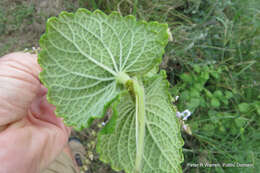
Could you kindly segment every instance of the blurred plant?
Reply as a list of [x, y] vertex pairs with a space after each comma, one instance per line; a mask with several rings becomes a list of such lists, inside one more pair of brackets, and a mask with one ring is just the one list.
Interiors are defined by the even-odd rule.
[[[179, 96], [178, 100], [175, 103], [180, 111], [179, 115], [183, 120], [187, 120], [187, 118], [182, 118], [185, 111], [190, 110], [193, 115], [187, 122], [183, 122], [182, 125], [185, 131], [190, 135], [192, 130], [192, 136], [200, 142], [200, 146], [194, 146], [194, 142], [192, 146], [185, 146], [197, 150], [208, 150], [212, 152], [221, 152], [216, 155], [208, 155], [206, 159], [212, 159], [212, 157], [219, 162], [230, 162], [234, 161], [239, 162], [242, 155], [246, 156], [246, 154], [239, 151], [235, 151], [237, 147], [241, 147], [240, 144], [242, 144], [249, 139], [250, 136], [255, 134], [260, 121], [259, 115], [260, 99], [254, 100], [242, 102], [240, 93], [241, 93], [243, 89], [233, 88], [229, 86], [230, 79], [227, 75], [230, 68], [224, 65], [220, 66], [214, 65], [200, 65], [196, 64], [190, 66], [189, 72], [180, 73], [178, 83], [172, 88], [171, 92]], [[246, 161], [251, 163], [256, 157], [248, 158]], [[235, 152], [239, 152], [232, 155], [226, 153], [232, 153]], [[191, 129], [187, 130], [185, 129], [189, 126]], [[254, 150], [260, 151], [259, 147]], [[208, 161], [212, 163], [217, 161]]]
[[[192, 136], [183, 134], [186, 143], [185, 162], [190, 163], [208, 162], [209, 163], [231, 163], [235, 162], [244, 163], [253, 163], [255, 168], [210, 168], [208, 169], [198, 168], [199, 172], [259, 172], [260, 168], [260, 155], [259, 136], [260, 118], [259, 106], [260, 96], [259, 84], [260, 68], [259, 64], [260, 53], [259, 49], [260, 43], [260, 13], [259, 9], [260, 1], [251, 0], [241, 1], [221, 1], [212, 0], [212, 1], [188, 1], [187, 5], [183, 13], [184, 17], [178, 19], [181, 21], [172, 27], [173, 41], [168, 44], [165, 60], [163, 68], [167, 69], [169, 80], [173, 86], [172, 91], [173, 96], [179, 95], [179, 100], [175, 102], [180, 112], [186, 109], [190, 110], [193, 115], [185, 123], [191, 128]], [[196, 169], [185, 167], [184, 172], [196, 172]]]

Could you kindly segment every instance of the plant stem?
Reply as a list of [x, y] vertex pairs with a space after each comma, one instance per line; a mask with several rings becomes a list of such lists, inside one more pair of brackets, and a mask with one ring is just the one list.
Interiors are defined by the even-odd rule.
[[136, 100], [136, 145], [137, 149], [136, 152], [135, 169], [135, 173], [141, 173], [142, 168], [142, 164], [144, 148], [145, 127], [145, 95], [143, 86], [139, 84], [137, 80], [133, 80], [134, 94], [135, 92]]
[[132, 80], [127, 74], [123, 72], [119, 72], [116, 77], [116, 79], [117, 81], [125, 86], [126, 86], [126, 83], [131, 80]]
[[143, 87], [141, 82], [137, 82], [139, 80], [130, 78], [126, 73], [122, 72], [121, 72], [116, 76], [116, 80], [120, 83], [124, 84], [124, 86], [128, 89], [129, 93], [134, 95], [136, 104], [136, 152], [136, 156], [134, 172], [137, 173], [141, 173], [142, 171], [142, 164], [144, 149], [145, 128], [145, 96], [144, 87]]
[[133, 6], [133, 15], [136, 16], [137, 9], [138, 1], [139, 0], [135, 0]]
[[98, 8], [97, 4], [96, 4], [95, 0], [91, 0], [91, 3], [92, 7], [94, 10]]

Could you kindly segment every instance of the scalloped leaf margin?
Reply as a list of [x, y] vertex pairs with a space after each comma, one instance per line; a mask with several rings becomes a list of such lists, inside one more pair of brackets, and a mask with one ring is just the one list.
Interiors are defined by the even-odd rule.
[[[73, 111], [71, 110], [84, 110], [90, 109], [87, 105], [80, 106], [83, 101], [75, 102], [72, 101], [66, 105], [65, 101], [61, 101], [57, 98], [63, 95], [67, 90], [55, 85], [65, 85], [66, 80], [62, 84], [62, 79], [54, 75], [59, 72], [57, 76], [62, 75], [67, 72], [65, 68], [57, 70], [52, 70], [58, 63], [62, 63], [61, 59], [66, 56], [63, 55], [59, 57], [59, 53], [55, 54], [55, 50], [61, 49], [66, 50], [70, 59], [69, 52], [74, 52], [73, 46], [68, 47], [56, 38], [57, 36], [63, 32], [52, 32], [56, 29], [57, 31], [65, 29], [61, 31], [67, 32], [72, 27], [63, 27], [68, 25], [68, 23], [81, 16], [98, 16], [101, 21], [103, 17], [109, 20], [118, 19], [130, 22], [129, 26], [134, 25], [137, 27], [143, 27], [148, 31], [146, 32], [154, 33], [155, 37], [154, 43], [160, 45], [157, 49], [151, 50], [150, 54], [155, 56], [149, 56], [145, 62], [139, 63], [137, 59], [135, 64], [130, 61], [125, 61], [127, 66], [130, 69], [121, 69], [131, 77], [133, 76], [145, 74], [155, 66], [160, 64], [162, 55], [164, 54], [164, 49], [168, 41], [167, 24], [160, 24], [156, 22], [136, 21], [136, 17], [129, 15], [131, 16], [122, 17], [118, 12], [114, 12], [109, 15], [104, 14], [101, 10], [97, 10], [92, 13], [85, 9], [78, 9], [75, 14], [71, 13], [63, 12], [57, 17], [52, 17], [47, 21], [46, 32], [40, 39], [40, 46], [42, 49], [39, 55], [38, 61], [43, 70], [40, 74], [39, 77], [41, 81], [48, 89], [47, 100], [56, 107], [56, 115], [64, 118], [64, 121], [67, 125], [75, 127], [77, 129], [82, 129], [89, 126], [94, 118], [100, 118], [104, 116], [107, 108], [118, 96], [118, 95], [122, 89], [117, 85], [113, 79], [116, 77], [118, 71], [116, 71], [117, 65], [119, 70], [118, 60], [113, 61], [114, 67], [109, 67], [112, 63], [107, 60], [103, 61], [107, 63], [104, 69], [108, 71], [109, 73], [102, 76], [91, 76], [92, 78], [111, 79], [108, 83], [103, 82], [103, 86], [99, 86], [99, 90], [102, 90], [110, 81], [111, 87], [99, 95], [104, 101], [96, 108], [86, 113], [87, 115], [82, 116], [83, 113], [72, 117]], [[80, 79], [74, 78], [72, 75], [67, 78], [73, 78], [73, 80], [79, 83]], [[62, 36], [68, 40], [73, 33]], [[100, 103], [100, 100], [93, 99], [92, 102], [96, 102]], [[70, 95], [81, 95], [81, 93], [73, 93]], [[54, 41], [57, 45], [50, 46]], [[76, 69], [73, 74], [79, 74]], [[55, 58], [50, 59], [50, 55]], [[85, 75], [80, 74], [80, 78]], [[96, 84], [94, 80], [91, 84]], [[94, 89], [88, 93], [88, 94], [94, 91]], [[92, 62], [96, 62], [95, 58]], [[83, 20], [82, 23], [87, 22]], [[157, 53], [152, 54], [153, 51]], [[66, 66], [71, 65], [67, 63]], [[55, 87], [52, 86], [54, 82]], [[66, 91], [61, 92], [62, 89]], [[66, 107], [69, 107], [66, 111]], [[110, 46], [107, 50], [109, 51]], [[67, 81], [72, 83], [70, 80]], [[90, 105], [91, 108], [94, 106]], [[60, 27], [55, 28], [56, 26]]]

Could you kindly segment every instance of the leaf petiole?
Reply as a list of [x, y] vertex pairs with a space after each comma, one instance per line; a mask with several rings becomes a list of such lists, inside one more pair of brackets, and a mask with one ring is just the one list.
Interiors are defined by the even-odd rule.
[[135, 173], [140, 173], [142, 169], [142, 164], [144, 149], [145, 128], [145, 95], [144, 88], [137, 80], [133, 80], [133, 85], [134, 91], [136, 98], [136, 148], [137, 146], [136, 152], [135, 169]]
[[118, 82], [124, 84], [124, 85], [128, 90], [130, 94], [130, 95], [134, 96], [136, 105], [136, 111], [135, 115], [136, 125], [136, 150], [135, 169], [135, 173], [140, 173], [142, 169], [142, 162], [144, 150], [145, 127], [145, 95], [144, 88], [141, 82], [137, 82], [139, 80], [130, 78], [126, 73], [122, 72], [120, 72], [117, 76], [116, 78]]

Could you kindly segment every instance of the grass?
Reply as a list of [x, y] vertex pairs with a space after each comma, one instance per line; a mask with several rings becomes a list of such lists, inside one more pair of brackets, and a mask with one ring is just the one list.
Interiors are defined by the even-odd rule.
[[[225, 172], [247, 172], [251, 173], [260, 172], [260, 137], [259, 133], [260, 119], [260, 96], [259, 92], [260, 80], [260, 1], [256, 0], [173, 0], [169, 1], [151, 0], [72, 0], [63, 2], [61, 7], [57, 11], [65, 10], [73, 11], [80, 6], [91, 10], [100, 9], [108, 13], [112, 11], [118, 11], [123, 15], [132, 14], [143, 20], [154, 20], [168, 23], [174, 39], [168, 44], [161, 69], [167, 69], [168, 79], [172, 86], [171, 92], [173, 96], [181, 96], [175, 103], [180, 111], [187, 109], [192, 110], [192, 116], [184, 123], [190, 127], [192, 134], [188, 134], [184, 129], [182, 133], [185, 141], [183, 171], [191, 173], [196, 172], [204, 173], [215, 172], [220, 173]], [[0, 55], [13, 51], [22, 50], [27, 47], [36, 46], [40, 36], [44, 31], [44, 23], [50, 14], [44, 11], [39, 13], [37, 4], [31, 4], [27, 1], [21, 2], [4, 0], [0, 2]], [[95, 124], [92, 129], [87, 130], [87, 132], [78, 135], [84, 142], [90, 156], [87, 161], [88, 171], [93, 172], [114, 172], [107, 166], [98, 161], [98, 157], [95, 153], [95, 134], [98, 129]], [[193, 168], [187, 165], [190, 163], [251, 163], [255, 167], [212, 167], [208, 168], [202, 167]]]

